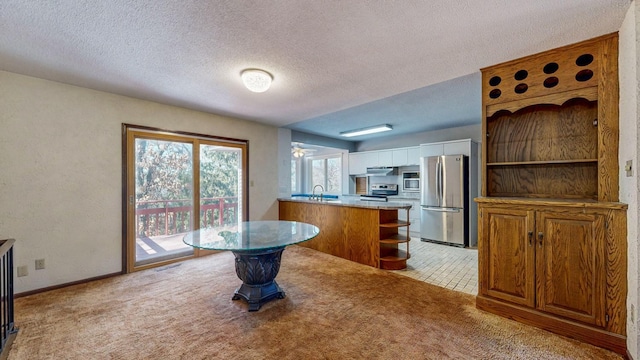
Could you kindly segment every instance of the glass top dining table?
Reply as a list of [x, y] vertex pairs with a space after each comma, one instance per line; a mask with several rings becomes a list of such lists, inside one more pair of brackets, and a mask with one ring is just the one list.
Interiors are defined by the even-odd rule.
[[187, 233], [183, 239], [183, 243], [197, 248], [209, 250], [220, 250], [243, 251], [275, 249], [309, 240], [318, 235], [319, 231], [318, 227], [306, 223], [291, 221], [253, 221], [243, 222], [236, 226], [206, 228]]
[[248, 311], [257, 311], [265, 303], [276, 298], [281, 299], [285, 297], [285, 293], [276, 282], [275, 278], [279, 271], [282, 253], [286, 246], [295, 244], [312, 239], [318, 235], [320, 231], [318, 227], [310, 224], [299, 222], [278, 220], [280, 221], [254, 221], [242, 222], [236, 226], [232, 226], [201, 229], [187, 233], [183, 239], [183, 243], [197, 248], [209, 250], [230, 250], [236, 258], [235, 262], [236, 274], [243, 282], [241, 286], [235, 290], [232, 300], [244, 299], [248, 302]]

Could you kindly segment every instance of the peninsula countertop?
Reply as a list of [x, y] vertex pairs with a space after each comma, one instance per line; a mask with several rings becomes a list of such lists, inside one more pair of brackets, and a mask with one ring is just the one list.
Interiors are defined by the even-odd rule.
[[371, 209], [391, 210], [406, 209], [410, 209], [413, 205], [410, 203], [399, 201], [390, 201], [386, 202], [382, 201], [365, 201], [357, 199], [341, 198], [343, 199], [328, 198], [321, 200], [314, 200], [304, 197], [297, 196], [295, 197], [278, 198], [277, 201], [286, 201], [304, 203], [335, 206], [352, 207]]

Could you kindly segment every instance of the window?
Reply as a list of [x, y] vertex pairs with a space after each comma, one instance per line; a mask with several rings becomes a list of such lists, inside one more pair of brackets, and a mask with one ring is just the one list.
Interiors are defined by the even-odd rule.
[[291, 161], [291, 192], [294, 193], [299, 193], [302, 191], [300, 187], [300, 172], [301, 160], [298, 158], [292, 158]]
[[342, 173], [342, 156], [341, 154], [318, 157], [313, 157], [308, 160], [310, 176], [309, 175], [310, 182], [307, 187], [312, 190], [315, 185], [322, 185], [325, 193], [341, 195]]

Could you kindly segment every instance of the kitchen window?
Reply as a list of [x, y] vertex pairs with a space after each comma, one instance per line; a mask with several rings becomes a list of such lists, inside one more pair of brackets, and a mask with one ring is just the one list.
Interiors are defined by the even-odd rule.
[[325, 156], [311, 157], [307, 160], [309, 175], [308, 179], [310, 180], [306, 188], [311, 189], [316, 185], [322, 185], [324, 189], [324, 194], [334, 194], [338, 195], [342, 193], [341, 189], [342, 177], [342, 155], [338, 154]]
[[301, 170], [300, 172], [301, 166], [301, 159], [299, 158], [292, 158], [291, 163], [291, 192], [294, 193], [299, 193], [302, 191], [301, 188], [301, 183], [300, 178]]

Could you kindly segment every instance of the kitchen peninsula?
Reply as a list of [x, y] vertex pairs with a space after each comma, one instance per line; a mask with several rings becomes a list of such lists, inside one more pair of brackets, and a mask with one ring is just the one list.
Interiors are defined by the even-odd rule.
[[[383, 202], [351, 200], [325, 200], [321, 201], [304, 198], [279, 198], [279, 220], [299, 221], [312, 224], [320, 228], [320, 234], [313, 239], [299, 245], [351, 260], [359, 263], [383, 269], [395, 270], [406, 268], [406, 261], [409, 257], [409, 221], [398, 220], [398, 211], [407, 211], [407, 217], [412, 204], [397, 202]], [[407, 229], [401, 234], [397, 231], [401, 228]]]

